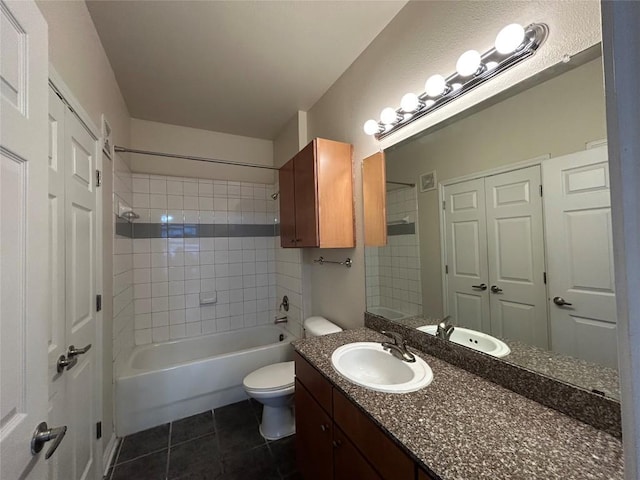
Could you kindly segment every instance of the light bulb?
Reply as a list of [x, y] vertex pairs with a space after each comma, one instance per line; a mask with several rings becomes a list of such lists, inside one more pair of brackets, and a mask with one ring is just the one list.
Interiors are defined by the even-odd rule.
[[461, 55], [458, 60], [456, 64], [456, 69], [459, 75], [463, 77], [467, 77], [475, 74], [478, 70], [481, 64], [481, 57], [480, 53], [475, 50], [468, 50]]
[[457, 91], [461, 89], [462, 88], [462, 84], [460, 83], [453, 83], [451, 86], [453, 91]]
[[365, 122], [364, 127], [364, 132], [368, 135], [373, 135], [379, 132], [379, 126], [377, 121], [376, 120], [370, 119]]
[[425, 92], [431, 97], [436, 97], [444, 93], [446, 89], [446, 82], [443, 76], [437, 74], [428, 78], [425, 84]]
[[435, 101], [433, 100], [427, 100], [425, 103], [425, 107], [428, 108], [435, 104]]
[[520, 24], [510, 24], [503, 28], [498, 34], [495, 41], [495, 49], [501, 54], [508, 54], [514, 52], [522, 43], [525, 37], [525, 30]]
[[401, 107], [404, 112], [414, 112], [418, 107], [420, 103], [418, 96], [413, 93], [406, 93], [402, 98], [400, 103]]
[[396, 110], [391, 107], [386, 107], [388, 108], [383, 109], [380, 115], [380, 118], [381, 122], [388, 125], [393, 123], [397, 121], [397, 115]]
[[489, 71], [495, 69], [498, 65], [498, 63], [494, 61], [493, 61], [486, 63], [486, 67], [487, 71]]

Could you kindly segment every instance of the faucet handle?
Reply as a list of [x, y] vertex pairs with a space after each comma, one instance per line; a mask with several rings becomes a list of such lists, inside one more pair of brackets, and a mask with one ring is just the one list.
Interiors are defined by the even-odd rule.
[[401, 346], [404, 345], [404, 340], [401, 334], [394, 332], [390, 331], [386, 331], [382, 330], [381, 333], [393, 339], [395, 345]]

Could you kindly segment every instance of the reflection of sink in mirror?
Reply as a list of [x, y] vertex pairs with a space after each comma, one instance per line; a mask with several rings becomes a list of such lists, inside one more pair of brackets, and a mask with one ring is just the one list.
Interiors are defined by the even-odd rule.
[[393, 309], [381, 306], [375, 307], [368, 307], [367, 310], [369, 313], [386, 318], [390, 320], [399, 320], [411, 317], [409, 314]]
[[415, 362], [402, 361], [383, 349], [381, 343], [373, 342], [357, 342], [341, 346], [334, 351], [331, 358], [333, 368], [343, 377], [349, 381], [358, 385], [372, 390], [389, 393], [406, 393], [416, 391], [429, 385], [433, 379], [433, 372], [427, 363], [416, 355]]
[[[461, 327], [455, 327], [450, 339], [450, 341], [473, 349], [499, 358], [508, 355], [511, 351], [507, 344], [496, 338], [483, 333]], [[435, 336], [438, 325], [428, 325], [416, 328], [419, 330]]]

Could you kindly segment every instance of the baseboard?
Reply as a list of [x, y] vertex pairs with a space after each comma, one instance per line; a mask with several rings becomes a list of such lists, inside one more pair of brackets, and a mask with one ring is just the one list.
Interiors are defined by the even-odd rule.
[[117, 448], [119, 441], [114, 432], [111, 437], [103, 454], [103, 462], [104, 470], [103, 474], [105, 477], [108, 473], [109, 468], [117, 451]]

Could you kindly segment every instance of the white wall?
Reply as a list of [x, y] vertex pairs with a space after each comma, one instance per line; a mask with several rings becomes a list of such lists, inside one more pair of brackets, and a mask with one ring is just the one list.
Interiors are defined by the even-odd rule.
[[[114, 142], [126, 145], [129, 141], [129, 113], [112, 70], [85, 4], [81, 1], [72, 1], [58, 2], [37, 0], [37, 4], [48, 24], [49, 42], [49, 61], [96, 126], [100, 126], [102, 112], [112, 125]], [[103, 407], [102, 416], [104, 444], [105, 449], [113, 432], [112, 347], [112, 322], [113, 310], [111, 302], [112, 294], [112, 264], [113, 234], [112, 197], [113, 165], [107, 162], [104, 166], [102, 191], [103, 217], [103, 305], [102, 347], [103, 361], [102, 378], [103, 382], [102, 403]]]
[[[306, 264], [321, 254], [328, 258], [351, 257], [355, 263], [351, 269], [312, 267], [312, 307], [314, 312], [334, 319], [343, 326], [354, 327], [362, 324], [365, 305], [364, 260], [362, 211], [361, 159], [410, 135], [437, 123], [561, 61], [564, 55], [572, 55], [596, 44], [601, 38], [599, 7], [597, 1], [575, 2], [528, 2], [493, 1], [489, 2], [410, 2], [308, 113], [308, 138], [319, 136], [354, 144], [354, 174], [355, 178], [357, 247], [352, 250], [319, 251], [311, 249], [303, 254]], [[498, 31], [505, 25], [513, 22], [521, 23], [542, 22], [549, 24], [550, 36], [534, 57], [469, 93], [465, 96], [405, 128], [381, 143], [363, 133], [362, 124], [369, 118], [376, 118], [384, 106], [397, 106], [402, 95], [408, 91], [423, 92], [425, 79], [432, 73], [452, 73], [459, 53], [471, 48], [485, 50], [491, 46]]]
[[[131, 148], [136, 149], [204, 157], [269, 166], [273, 166], [273, 141], [172, 125], [136, 119], [131, 119]], [[144, 155], [131, 155], [131, 163], [132, 171], [137, 172], [173, 176], [183, 176], [196, 178], [253, 182], [271, 184], [276, 178], [273, 170], [231, 166], [171, 158], [155, 157]]]

